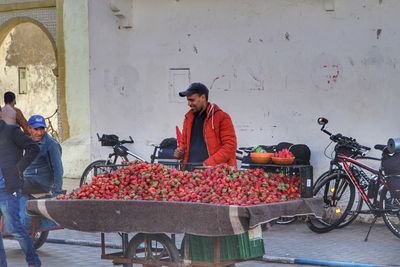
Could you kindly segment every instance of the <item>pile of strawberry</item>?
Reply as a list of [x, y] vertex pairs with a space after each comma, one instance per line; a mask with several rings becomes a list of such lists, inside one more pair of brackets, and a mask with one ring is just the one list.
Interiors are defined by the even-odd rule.
[[266, 173], [261, 169], [240, 170], [227, 166], [221, 166], [189, 172], [170, 168], [160, 164], [149, 164], [141, 162], [133, 162], [110, 173], [97, 176], [93, 178], [92, 183], [84, 185], [67, 195], [59, 196], [58, 199], [98, 199], [131, 200], [150, 200], [209, 203], [227, 205], [253, 205], [299, 199], [299, 186], [300, 180], [299, 176], [287, 176], [275, 173]]
[[283, 149], [279, 151], [274, 153], [274, 157], [283, 158], [290, 158], [294, 157], [293, 153], [287, 149]]

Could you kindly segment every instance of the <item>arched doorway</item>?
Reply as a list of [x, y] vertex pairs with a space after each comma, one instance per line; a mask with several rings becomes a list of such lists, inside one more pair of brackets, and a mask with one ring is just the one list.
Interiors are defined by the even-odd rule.
[[[18, 18], [9, 21], [0, 30], [0, 94], [1, 104], [3, 105], [2, 97], [5, 91], [10, 91], [14, 92], [17, 98], [17, 105], [23, 112], [27, 119], [34, 114], [40, 114], [47, 118], [56, 112], [59, 105], [59, 95], [57, 83], [57, 61], [55, 41], [49, 32], [41, 23], [30, 18]], [[53, 125], [58, 132], [60, 132], [57, 113], [51, 119]]]

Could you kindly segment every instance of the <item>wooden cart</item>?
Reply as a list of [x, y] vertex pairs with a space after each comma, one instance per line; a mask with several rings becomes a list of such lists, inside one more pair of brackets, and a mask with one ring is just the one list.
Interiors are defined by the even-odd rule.
[[[254, 259], [250, 258], [226, 260], [221, 260], [221, 241], [223, 237], [242, 234], [262, 224], [283, 216], [307, 215], [321, 216], [323, 208], [321, 199], [308, 198], [298, 200], [276, 203], [251, 206], [229, 206], [197, 203], [150, 201], [96, 200], [32, 200], [27, 202], [27, 209], [29, 213], [44, 216], [54, 221], [61, 227], [68, 229], [89, 232], [101, 232], [101, 258], [111, 260], [116, 264], [122, 264], [126, 267], [136, 263], [146, 266], [227, 266], [239, 261]], [[190, 253], [189, 238], [184, 238], [182, 248], [178, 250], [173, 239], [165, 233], [179, 234], [180, 233], [211, 237], [213, 245], [213, 258], [212, 262], [193, 261], [189, 258]], [[105, 244], [105, 233], [120, 232], [122, 239], [122, 251], [115, 253], [106, 253]], [[128, 233], [137, 233], [130, 239]]]

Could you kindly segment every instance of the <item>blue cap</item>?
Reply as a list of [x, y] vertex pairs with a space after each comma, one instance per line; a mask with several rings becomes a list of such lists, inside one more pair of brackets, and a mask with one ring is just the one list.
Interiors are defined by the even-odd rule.
[[28, 123], [31, 127], [35, 129], [38, 128], [42, 127], [46, 128], [46, 123], [44, 117], [40, 115], [33, 115], [29, 118]]

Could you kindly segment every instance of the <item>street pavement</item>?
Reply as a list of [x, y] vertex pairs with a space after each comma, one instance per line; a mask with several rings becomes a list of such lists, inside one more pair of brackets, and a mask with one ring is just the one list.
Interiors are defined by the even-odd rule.
[[[240, 267], [263, 266], [311, 266], [313, 265], [290, 264], [282, 264], [282, 259], [292, 259], [310, 260], [318, 260], [321, 266], [368, 266], [362, 264], [370, 264], [374, 266], [400, 266], [400, 239], [393, 235], [384, 224], [378, 224], [373, 227], [367, 243], [363, 241], [370, 225], [356, 222], [342, 229], [338, 229], [324, 234], [318, 234], [311, 232], [303, 221], [298, 222], [286, 225], [274, 225], [263, 233], [265, 252], [264, 258], [269, 262], [256, 262], [252, 261], [236, 264]], [[43, 267], [85, 266], [114, 266], [111, 260], [100, 260], [101, 251], [99, 247], [53, 243], [54, 241], [66, 240], [70, 243], [79, 244], [89, 243], [94, 245], [100, 242], [100, 233], [88, 233], [62, 229], [50, 232], [49, 242], [44, 244], [38, 251]], [[10, 267], [26, 266], [23, 255], [17, 242], [13, 240], [4, 240], [8, 262]], [[118, 246], [121, 244], [119, 235], [111, 233], [106, 235], [107, 244]], [[73, 188], [77, 181], [67, 181], [69, 187]], [[106, 252], [110, 253], [119, 251], [115, 249], [108, 248]], [[177, 234], [177, 243], [183, 237]]]

